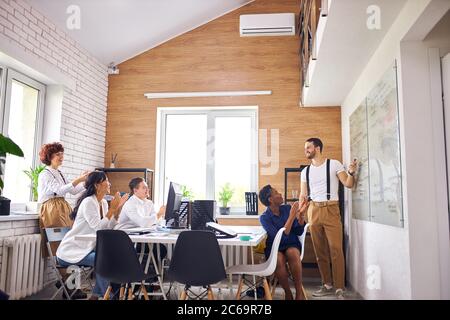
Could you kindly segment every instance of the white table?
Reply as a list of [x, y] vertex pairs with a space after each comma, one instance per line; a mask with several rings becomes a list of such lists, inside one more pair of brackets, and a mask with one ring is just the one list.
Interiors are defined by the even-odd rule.
[[[228, 239], [218, 238], [218, 243], [221, 248], [222, 255], [224, 260], [225, 268], [234, 264], [240, 264], [241, 257], [242, 255], [242, 264], [247, 264], [247, 248], [256, 246], [265, 238], [266, 234], [265, 230], [260, 226], [227, 226], [227, 228], [231, 229], [237, 233], [237, 237]], [[176, 243], [180, 230], [171, 232], [164, 232], [156, 231], [148, 234], [140, 235], [128, 235], [133, 243], [147, 243], [149, 246], [149, 253], [150, 259], [147, 260], [147, 264], [145, 268], [145, 272], [149, 271], [147, 270], [151, 259], [155, 269], [158, 270], [158, 278], [164, 299], [167, 299], [162, 286], [163, 283], [162, 276], [163, 271], [159, 253], [159, 246], [157, 246], [157, 256], [158, 264], [153, 254], [152, 245], [155, 244], [168, 244], [168, 256], [170, 259], [172, 252], [172, 247]], [[83, 235], [75, 236], [75, 240], [88, 241], [96, 241], [96, 234], [92, 235]], [[247, 235], [251, 236], [251, 239], [247, 241], [240, 240], [240, 235]], [[232, 279], [230, 275], [230, 291], [232, 294]], [[251, 253], [251, 263], [254, 264], [254, 257]], [[140, 260], [142, 263], [143, 251], [142, 249]], [[255, 291], [255, 300], [256, 298], [256, 289]]]

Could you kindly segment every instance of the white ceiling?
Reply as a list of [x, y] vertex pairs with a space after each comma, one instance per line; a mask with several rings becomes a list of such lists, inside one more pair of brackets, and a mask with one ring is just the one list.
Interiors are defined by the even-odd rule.
[[[304, 92], [303, 105], [308, 106], [340, 106], [364, 68], [384, 37], [406, 2], [406, 0], [331, 0], [323, 34], [313, 72], [311, 74], [310, 86]], [[368, 30], [366, 23], [369, 16], [366, 11], [369, 5], [376, 5], [380, 6], [381, 30]]]
[[[228, 12], [232, 11], [254, 0], [138, 0], [27, 0], [32, 6], [43, 14], [98, 59], [106, 65], [112, 62], [118, 64], [143, 52], [219, 17]], [[81, 25], [80, 30], [70, 30], [65, 26], [69, 15], [65, 12], [70, 5], [78, 5], [80, 9]], [[239, 32], [238, 27], [235, 32]]]

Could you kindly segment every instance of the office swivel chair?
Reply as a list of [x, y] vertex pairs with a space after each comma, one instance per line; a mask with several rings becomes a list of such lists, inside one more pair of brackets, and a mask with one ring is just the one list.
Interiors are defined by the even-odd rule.
[[111, 283], [120, 284], [120, 292], [119, 299], [125, 299], [125, 288], [128, 287], [128, 298], [131, 299], [133, 297], [131, 283], [140, 283], [140, 289], [142, 292], [145, 300], [149, 300], [147, 292], [145, 288], [144, 281], [156, 277], [156, 274], [145, 274], [143, 267], [140, 263], [135, 249], [132, 242], [129, 237], [124, 231], [116, 230], [97, 230], [95, 264], [95, 272], [110, 282], [110, 284], [104, 296], [105, 300], [109, 300], [112, 289]]
[[[185, 300], [192, 296], [198, 299], [204, 298], [207, 293], [208, 300], [213, 300], [214, 298], [210, 285], [226, 279], [224, 264], [221, 253], [215, 234], [211, 231], [193, 230], [181, 232], [176, 242], [171, 262], [169, 267], [168, 276], [169, 279], [185, 285], [180, 297], [181, 300]], [[204, 287], [207, 289], [197, 295], [190, 290], [191, 286], [198, 287]]]

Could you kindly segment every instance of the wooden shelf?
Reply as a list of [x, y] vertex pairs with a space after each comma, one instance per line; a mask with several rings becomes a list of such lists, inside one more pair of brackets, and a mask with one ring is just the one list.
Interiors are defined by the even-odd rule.
[[300, 56], [301, 80], [302, 88], [306, 85], [307, 87], [306, 79], [308, 70], [309, 62], [313, 56], [313, 52], [315, 43], [317, 26], [319, 21], [322, 3], [322, 0], [302, 0], [300, 6], [299, 18], [298, 23], [298, 27], [300, 38]]
[[154, 179], [154, 170], [147, 168], [95, 168], [95, 170], [100, 171], [102, 171], [106, 173], [139, 173], [143, 174], [143, 177], [147, 184], [150, 190], [149, 189], [150, 200], [154, 200], [154, 185], [153, 187]]

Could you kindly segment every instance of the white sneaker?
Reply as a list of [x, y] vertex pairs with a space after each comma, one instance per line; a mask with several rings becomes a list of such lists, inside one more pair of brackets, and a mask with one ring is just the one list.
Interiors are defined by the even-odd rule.
[[317, 297], [321, 297], [331, 295], [333, 295], [335, 292], [332, 286], [328, 289], [325, 285], [322, 285], [319, 290], [316, 291], [312, 293], [312, 296]]
[[345, 298], [345, 291], [342, 289], [337, 289], [335, 293], [337, 299], [340, 300], [344, 300]]

